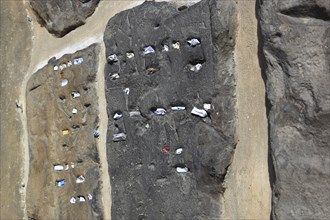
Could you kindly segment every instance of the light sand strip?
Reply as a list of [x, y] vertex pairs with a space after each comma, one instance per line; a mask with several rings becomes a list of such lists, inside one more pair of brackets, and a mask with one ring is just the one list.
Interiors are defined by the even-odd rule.
[[[21, 206], [24, 212], [24, 219], [28, 220], [27, 211], [26, 198], [27, 188], [29, 173], [30, 161], [28, 137], [27, 119], [26, 110], [26, 88], [28, 80], [31, 76], [32, 74], [31, 68], [31, 64], [27, 69], [27, 73], [23, 76], [25, 76], [21, 85], [21, 89], [20, 93], [19, 100], [21, 103], [23, 108], [23, 112], [24, 113], [20, 114], [23, 130], [22, 128], [22, 136], [20, 137], [21, 149], [23, 157], [23, 161], [21, 169], [22, 169], [22, 183], [25, 187], [21, 188], [20, 192], [22, 196]], [[31, 12], [28, 8], [29, 3], [27, 0], [23, 0], [27, 15], [31, 17]], [[31, 31], [32, 29], [32, 34], [34, 34], [35, 26], [33, 21], [31, 26], [30, 24]], [[33, 54], [34, 46], [34, 41], [32, 41], [32, 47], [30, 53], [31, 54]], [[30, 64], [33, 59], [32, 55], [31, 57]]]
[[265, 86], [262, 77], [259, 65], [258, 52], [257, 21], [255, 13], [255, 0], [238, 0], [238, 21], [239, 23], [235, 56], [237, 80], [237, 100], [238, 122], [238, 137], [239, 141], [235, 151], [234, 158], [226, 178], [226, 184], [227, 188], [224, 195], [223, 219], [269, 219], [271, 206], [271, 190], [269, 181], [268, 164], [268, 131], [266, 114], [265, 91]]
[[100, 44], [99, 65], [97, 76], [97, 84], [96, 84], [98, 100], [99, 109], [100, 125], [99, 129], [100, 133], [100, 139], [99, 137], [98, 147], [100, 162], [101, 165], [100, 170], [102, 185], [101, 194], [102, 192], [102, 199], [104, 211], [104, 219], [111, 219], [111, 207], [112, 203], [111, 196], [111, 190], [110, 179], [108, 169], [108, 164], [106, 150], [106, 141], [108, 121], [107, 111], [106, 108], [107, 106], [105, 94], [105, 87], [104, 70], [106, 57], [105, 54], [105, 46], [103, 42]]

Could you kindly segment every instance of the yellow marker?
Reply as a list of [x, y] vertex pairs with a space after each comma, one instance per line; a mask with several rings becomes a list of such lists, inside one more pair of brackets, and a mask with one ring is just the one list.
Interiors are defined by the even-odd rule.
[[69, 134], [69, 130], [65, 129], [67, 130], [64, 130], [62, 131], [63, 135], [68, 135]]

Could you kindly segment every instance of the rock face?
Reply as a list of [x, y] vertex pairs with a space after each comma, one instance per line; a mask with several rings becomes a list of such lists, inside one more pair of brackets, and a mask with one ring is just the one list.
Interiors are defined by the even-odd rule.
[[330, 176], [330, 148], [329, 144], [330, 130], [330, 91], [329, 87], [330, 75], [329, 63], [330, 15], [329, 1], [313, 1], [293, 0], [289, 1], [272, 0], [268, 1], [260, 1], [260, 20], [263, 44], [262, 51], [265, 57], [265, 68], [268, 98], [270, 102], [269, 110], [270, 142], [272, 161], [275, 173], [273, 180], [273, 201], [272, 214], [274, 219], [328, 219], [330, 215], [330, 190], [329, 186]]
[[[50, 60], [48, 65], [36, 72], [29, 81], [27, 87], [27, 111], [30, 157], [30, 164], [29, 179], [27, 187], [27, 208], [28, 216], [33, 219], [102, 219], [102, 212], [100, 199], [99, 160], [97, 149], [97, 142], [92, 133], [98, 126], [98, 105], [94, 82], [98, 65], [99, 46], [93, 45], [88, 48], [70, 55], [65, 55], [58, 60], [54, 58]], [[64, 180], [65, 184], [61, 187], [54, 185], [58, 180]], [[81, 174], [86, 180], [80, 184], [76, 182]], [[72, 98], [72, 92], [80, 93], [80, 97]], [[61, 171], [55, 171], [55, 165], [63, 166]], [[86, 202], [79, 202], [78, 196], [84, 196]], [[72, 196], [78, 201], [74, 204], [69, 203]], [[83, 58], [83, 63], [75, 64], [80, 62], [75, 58]], [[92, 200], [88, 200], [88, 193], [93, 196]], [[61, 70], [65, 64], [66, 68]]]
[[[112, 192], [112, 219], [192, 219], [219, 218], [220, 196], [224, 189], [222, 183], [228, 167], [231, 162], [236, 143], [235, 120], [235, 80], [233, 68], [233, 51], [236, 28], [236, 11], [233, 1], [203, 1], [186, 9], [182, 7], [178, 10], [173, 4], [162, 2], [146, 2], [135, 8], [119, 13], [110, 20], [105, 30], [104, 39], [108, 61], [105, 67], [107, 110], [109, 118], [107, 140], [107, 154]], [[191, 114], [195, 106], [205, 118]], [[187, 42], [195, 38], [201, 43], [194, 46]], [[174, 107], [184, 107], [183, 111]]]
[[68, 0], [64, 1], [60, 0], [30, 0], [30, 4], [37, 17], [39, 24], [46, 27], [48, 31], [58, 37], [62, 37], [71, 31], [85, 23], [86, 18], [92, 15], [100, 0]]

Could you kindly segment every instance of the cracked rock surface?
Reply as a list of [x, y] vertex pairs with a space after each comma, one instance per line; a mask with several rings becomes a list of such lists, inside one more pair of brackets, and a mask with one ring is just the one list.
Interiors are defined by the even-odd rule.
[[71, 31], [80, 26], [84, 24], [86, 19], [93, 14], [100, 0], [64, 0], [66, 1], [58, 0], [29, 0], [31, 6], [37, 17], [39, 23], [47, 29], [49, 33], [53, 34], [58, 37], [62, 37]]
[[272, 0], [268, 1], [260, 1], [260, 20], [263, 44], [262, 51], [265, 57], [265, 68], [268, 98], [270, 102], [269, 109], [270, 143], [272, 162], [274, 167], [273, 186], [273, 201], [272, 214], [274, 219], [328, 219], [330, 215], [330, 191], [329, 187], [330, 175], [330, 147], [329, 143], [330, 131], [330, 91], [329, 87], [330, 75], [329, 61], [330, 17], [329, 1], [309, 1], [297, 0], [287, 1]]
[[[99, 46], [93, 45], [77, 53], [65, 55], [59, 59], [52, 58], [46, 66], [36, 72], [30, 79], [27, 86], [27, 104], [26, 108], [28, 121], [28, 127], [30, 158], [29, 179], [27, 187], [27, 209], [28, 217], [32, 219], [102, 219], [102, 209], [100, 200], [99, 159], [97, 148], [97, 142], [92, 133], [98, 126], [98, 106], [95, 85], [95, 79], [98, 66], [98, 60]], [[64, 180], [65, 184], [61, 187], [54, 185], [58, 180]], [[54, 165], [64, 166], [62, 171], [54, 171]], [[80, 184], [76, 182], [81, 174], [86, 180]], [[83, 58], [83, 62], [79, 64], [74, 64], [75, 58]], [[80, 97], [72, 98], [72, 92], [80, 93]], [[78, 196], [84, 196], [86, 202], [79, 202]], [[69, 202], [73, 196], [76, 200], [75, 205]], [[88, 200], [88, 193], [93, 196], [92, 200]], [[66, 65], [70, 62], [73, 62], [71, 66]], [[64, 63], [67, 67], [62, 70]]]
[[[220, 197], [224, 190], [222, 184], [233, 155], [236, 144], [235, 80], [233, 66], [233, 51], [236, 28], [236, 11], [233, 1], [209, 1], [201, 2], [184, 10], [178, 10], [173, 4], [162, 2], [146, 2], [135, 8], [119, 13], [110, 20], [105, 30], [104, 39], [106, 50], [107, 63], [105, 69], [107, 110], [109, 118], [107, 138], [107, 154], [112, 193], [112, 219], [194, 219], [219, 218]], [[190, 114], [194, 107], [199, 109], [203, 117]], [[201, 43], [193, 46], [187, 42], [192, 39], [196, 39]], [[171, 107], [185, 107], [180, 109]]]

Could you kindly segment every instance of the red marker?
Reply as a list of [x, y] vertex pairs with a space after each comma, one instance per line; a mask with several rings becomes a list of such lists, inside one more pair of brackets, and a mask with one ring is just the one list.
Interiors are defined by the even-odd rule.
[[163, 152], [166, 153], [168, 153], [170, 149], [169, 148], [168, 146], [164, 146], [163, 148]]

